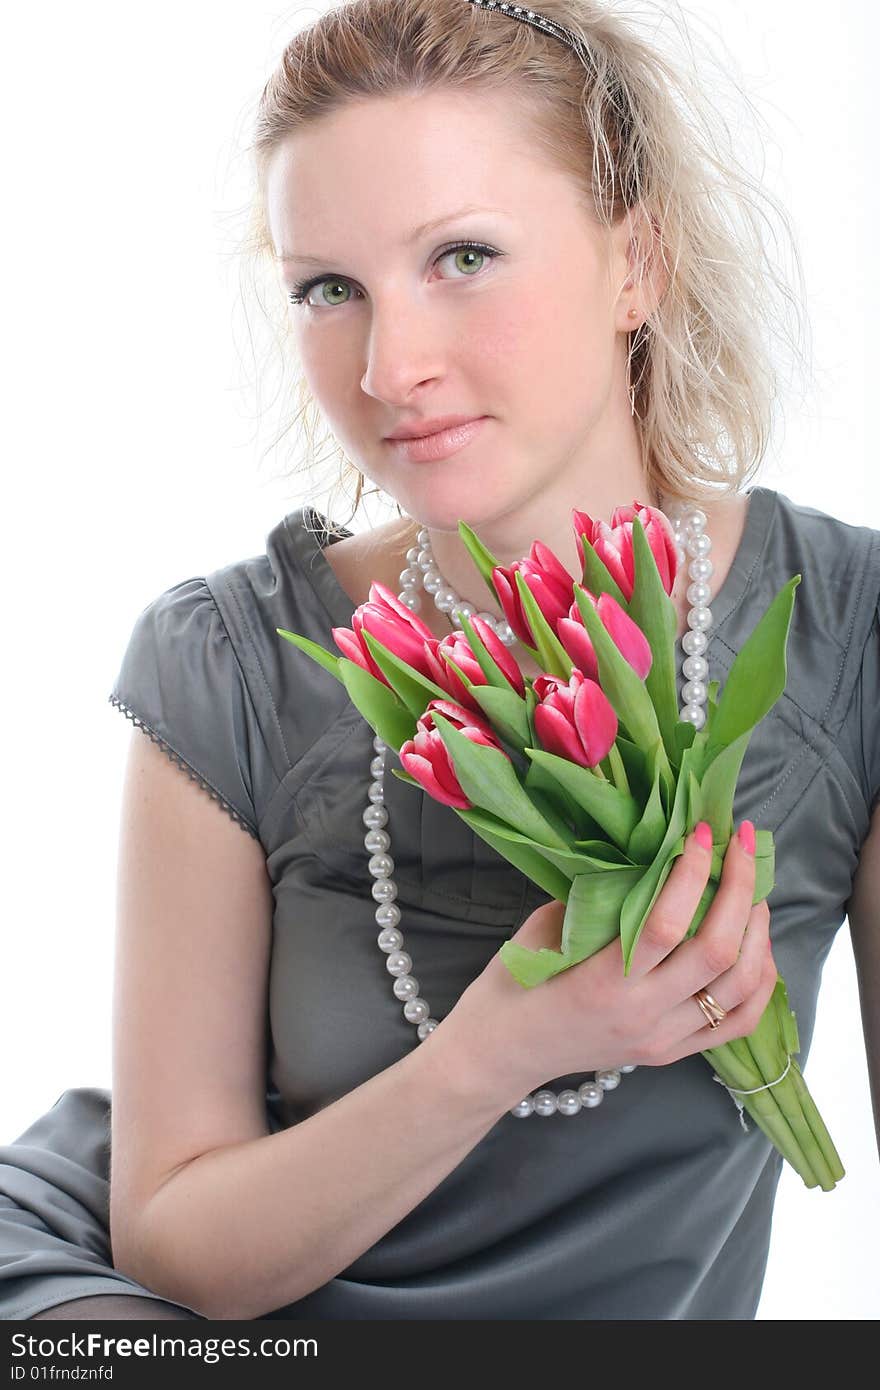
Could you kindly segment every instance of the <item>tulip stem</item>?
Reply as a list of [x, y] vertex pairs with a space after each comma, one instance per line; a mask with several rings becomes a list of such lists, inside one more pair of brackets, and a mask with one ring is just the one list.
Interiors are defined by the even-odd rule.
[[611, 746], [608, 757], [613, 777], [614, 783], [618, 789], [627, 795], [631, 795], [630, 787], [620, 752], [615, 741]]

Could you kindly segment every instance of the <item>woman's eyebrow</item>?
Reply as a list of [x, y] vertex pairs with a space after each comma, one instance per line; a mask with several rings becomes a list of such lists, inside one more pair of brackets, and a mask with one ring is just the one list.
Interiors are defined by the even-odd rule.
[[[424, 222], [412, 229], [403, 241], [403, 245], [410, 246], [426, 234], [442, 226], [463, 216], [474, 213], [504, 213], [501, 209], [475, 205], [468, 205], [451, 214], [445, 214], [441, 217]], [[307, 254], [294, 254], [290, 252], [284, 252], [275, 259], [282, 263], [297, 262], [307, 264], [324, 265], [335, 258], [326, 256], [320, 257]]]

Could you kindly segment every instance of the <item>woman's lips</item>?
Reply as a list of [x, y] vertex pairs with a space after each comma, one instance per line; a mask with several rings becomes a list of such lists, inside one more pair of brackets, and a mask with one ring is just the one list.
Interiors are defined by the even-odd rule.
[[390, 439], [385, 441], [390, 447], [411, 461], [430, 461], [439, 460], [452, 455], [469, 443], [480, 431], [490, 417], [480, 417], [471, 421], [420, 438], [404, 439]]

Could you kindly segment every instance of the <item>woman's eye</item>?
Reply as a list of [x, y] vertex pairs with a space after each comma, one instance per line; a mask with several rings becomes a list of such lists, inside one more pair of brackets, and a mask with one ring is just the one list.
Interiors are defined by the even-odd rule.
[[[304, 304], [312, 290], [321, 287], [321, 304], [308, 301], [309, 307], [333, 307], [338, 304], [348, 302], [346, 298], [330, 298], [340, 293], [344, 294], [352, 288], [349, 281], [339, 277], [315, 277], [297, 284], [289, 293], [289, 302], [299, 305]], [[504, 254], [482, 243], [461, 242], [441, 252], [434, 264], [452, 256], [459, 258], [458, 268], [463, 272], [464, 277], [474, 275], [482, 269], [482, 261], [495, 258]]]

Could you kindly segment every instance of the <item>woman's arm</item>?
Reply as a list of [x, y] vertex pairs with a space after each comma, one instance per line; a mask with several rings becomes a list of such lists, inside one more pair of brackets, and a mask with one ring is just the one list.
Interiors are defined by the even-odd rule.
[[265, 1105], [267, 988], [272, 926], [272, 896], [263, 851], [142, 732], [134, 730], [123, 798], [115, 968], [110, 1219], [114, 1266], [156, 1293], [212, 1318], [253, 1319], [305, 1296], [342, 1271], [404, 1217], [452, 1171], [518, 1097], [496, 1096], [451, 1051], [450, 1030], [440, 1028], [412, 1052], [314, 1116], [273, 1135], [267, 1129]]
[[880, 1154], [880, 803], [873, 815], [868, 835], [861, 849], [859, 863], [853, 882], [853, 890], [847, 906], [851, 937], [858, 981], [869, 1077], [878, 1147]]

